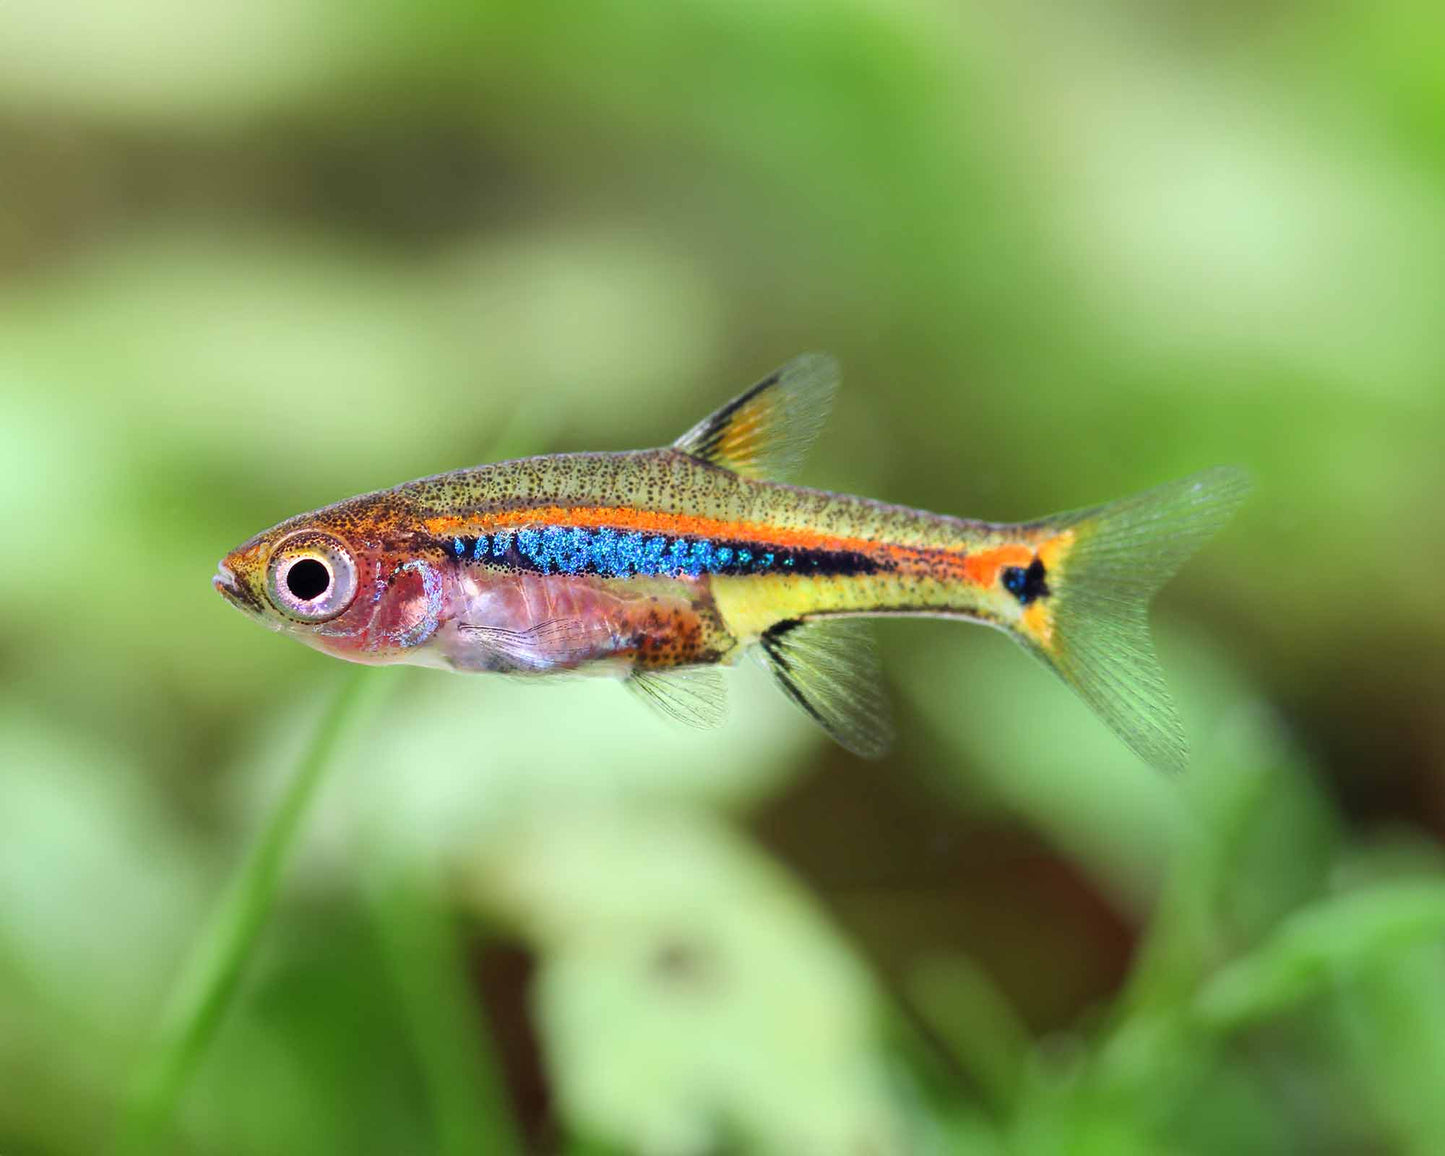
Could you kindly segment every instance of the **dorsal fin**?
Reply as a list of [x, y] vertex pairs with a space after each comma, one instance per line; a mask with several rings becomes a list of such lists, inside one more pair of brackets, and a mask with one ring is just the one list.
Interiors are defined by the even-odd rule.
[[760, 648], [775, 678], [788, 697], [844, 747], [865, 758], [880, 758], [893, 743], [893, 726], [872, 636], [865, 623], [855, 618], [822, 618], [813, 620], [790, 619], [777, 624], [761, 635]]
[[696, 425], [674, 443], [674, 448], [708, 463], [753, 479], [785, 481], [801, 466], [809, 448], [826, 422], [838, 384], [838, 365], [832, 357], [813, 352], [795, 358]]

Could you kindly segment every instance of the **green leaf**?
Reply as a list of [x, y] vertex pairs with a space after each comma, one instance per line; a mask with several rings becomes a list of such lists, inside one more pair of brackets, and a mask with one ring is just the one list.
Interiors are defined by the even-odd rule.
[[1289, 917], [1258, 950], [1222, 969], [1202, 988], [1192, 1006], [1196, 1021], [1216, 1032], [1235, 1031], [1277, 1015], [1320, 993], [1333, 983], [1356, 974], [1413, 945], [1445, 936], [1445, 882], [1411, 882], [1383, 885], [1319, 902]]
[[632, 1151], [706, 1152], [735, 1141], [740, 1152], [897, 1152], [915, 1119], [893, 1087], [881, 1044], [879, 993], [858, 959], [799, 888], [759, 852], [710, 816], [691, 808], [623, 807], [553, 807], [496, 834], [477, 854], [469, 892], [484, 911], [511, 919], [541, 956], [534, 994], [536, 1020], [559, 1109], [577, 1135]]

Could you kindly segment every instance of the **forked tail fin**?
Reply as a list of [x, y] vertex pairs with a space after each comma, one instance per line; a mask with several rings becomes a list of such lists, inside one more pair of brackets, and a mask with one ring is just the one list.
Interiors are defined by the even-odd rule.
[[1137, 755], [1158, 768], [1176, 772], [1186, 766], [1189, 744], [1148, 633], [1148, 601], [1193, 553], [1228, 520], [1250, 491], [1249, 477], [1240, 469], [1220, 466], [1104, 506], [1057, 515], [1030, 526], [1048, 535], [1038, 554], [1047, 566], [1048, 594], [1029, 607], [1015, 637], [1061, 677]]

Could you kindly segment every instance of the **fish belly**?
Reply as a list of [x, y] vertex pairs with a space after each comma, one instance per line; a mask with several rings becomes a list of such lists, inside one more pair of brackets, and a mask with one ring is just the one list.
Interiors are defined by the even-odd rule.
[[489, 671], [513, 674], [577, 673], [624, 677], [633, 670], [709, 664], [727, 660], [737, 647], [713, 601], [706, 578], [647, 578], [609, 579], [591, 575], [509, 573], [460, 577], [451, 599], [450, 615], [431, 641], [424, 663], [465, 671]]

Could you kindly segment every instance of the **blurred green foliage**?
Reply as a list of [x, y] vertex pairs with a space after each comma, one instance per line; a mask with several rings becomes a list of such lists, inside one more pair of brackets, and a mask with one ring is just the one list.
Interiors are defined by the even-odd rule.
[[207, 585], [216, 558], [287, 514], [411, 477], [520, 452], [658, 445], [794, 352], [825, 347], [845, 362], [846, 389], [805, 482], [998, 520], [1093, 503], [1220, 461], [1247, 464], [1259, 481], [1253, 505], [1162, 597], [1156, 621], [1197, 752], [1185, 781], [1153, 777], [1049, 677], [996, 636], [937, 623], [890, 623], [880, 632], [905, 739], [888, 763], [864, 766], [825, 744], [753, 670], [734, 675], [734, 720], [719, 734], [672, 733], [603, 684], [528, 686], [407, 669], [345, 740], [282, 881], [282, 899], [178, 1108], [164, 1151], [199, 1154], [532, 1151], [582, 1154], [1438, 1152], [1445, 1148], [1445, 617], [1440, 499], [1445, 490], [1445, 17], [1423, 0], [1325, 5], [949, 4], [840, 0], [343, 4], [328, 0], [135, 1], [85, 8], [17, 0], [0, 6], [0, 508], [8, 540], [0, 572], [0, 1151], [12, 1156], [106, 1151], [194, 941], [274, 805], [342, 670], [232, 613]]

